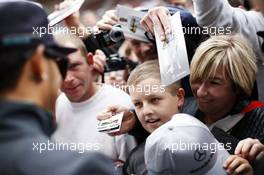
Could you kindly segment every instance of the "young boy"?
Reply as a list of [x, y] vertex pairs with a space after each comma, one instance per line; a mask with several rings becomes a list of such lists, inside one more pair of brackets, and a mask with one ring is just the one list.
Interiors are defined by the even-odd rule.
[[[174, 114], [178, 113], [180, 109], [184, 102], [184, 95], [185, 93], [179, 82], [176, 82], [167, 87], [161, 85], [160, 75], [159, 68], [158, 60], [154, 60], [150, 61], [147, 61], [140, 65], [130, 74], [127, 84], [129, 89], [129, 93], [133, 103], [139, 120], [144, 129], [150, 133], [165, 123], [169, 121]], [[127, 160], [125, 165], [124, 170], [126, 174], [146, 174], [147, 172], [144, 159], [144, 152], [145, 142], [143, 142], [133, 150]]]

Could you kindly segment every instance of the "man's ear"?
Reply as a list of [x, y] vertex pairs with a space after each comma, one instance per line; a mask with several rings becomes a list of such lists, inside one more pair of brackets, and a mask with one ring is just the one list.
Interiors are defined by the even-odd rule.
[[30, 61], [30, 65], [32, 72], [32, 79], [37, 82], [40, 82], [44, 80], [47, 76], [44, 70], [44, 65], [45, 67], [44, 60], [45, 59], [43, 55], [44, 53], [44, 47], [43, 45], [39, 45], [36, 49], [34, 53], [29, 61]]
[[93, 55], [91, 52], [89, 52], [86, 57], [86, 58], [88, 65], [93, 65], [94, 64]]
[[184, 103], [185, 92], [183, 88], [179, 88], [177, 91], [178, 103], [178, 108], [181, 109]]

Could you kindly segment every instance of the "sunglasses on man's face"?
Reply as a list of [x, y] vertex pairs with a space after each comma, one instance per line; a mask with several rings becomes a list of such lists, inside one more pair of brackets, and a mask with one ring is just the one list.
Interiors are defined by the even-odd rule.
[[55, 61], [58, 67], [58, 68], [63, 80], [64, 80], [66, 76], [69, 63], [69, 59], [67, 57], [65, 58], [57, 58], [47, 57], [47, 58]]
[[61, 57], [55, 58], [50, 54], [50, 50], [46, 48], [45, 49], [44, 53], [47, 58], [50, 59], [54, 60], [56, 63], [59, 69], [61, 75], [64, 80], [66, 76], [69, 63], [69, 59], [66, 57]]
[[66, 76], [69, 63], [69, 62], [68, 58], [58, 58], [56, 59], [55, 60], [55, 61], [59, 69], [61, 75], [63, 79], [64, 80]]

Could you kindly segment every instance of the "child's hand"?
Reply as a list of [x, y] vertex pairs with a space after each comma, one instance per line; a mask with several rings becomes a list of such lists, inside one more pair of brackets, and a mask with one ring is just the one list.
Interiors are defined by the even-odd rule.
[[264, 154], [264, 145], [257, 139], [248, 138], [239, 142], [235, 150], [235, 155], [241, 155], [241, 156], [249, 161], [250, 161], [261, 158]]
[[131, 112], [128, 108], [118, 105], [112, 105], [114, 106], [109, 106], [106, 111], [102, 113], [97, 116], [97, 120], [100, 120], [98, 121], [104, 120], [110, 118], [117, 113], [122, 112], [124, 112], [124, 117], [123, 115], [122, 123], [120, 131], [111, 133], [108, 135], [114, 136], [124, 134], [132, 130], [136, 123], [136, 117], [133, 112]]
[[238, 156], [239, 155], [232, 155], [228, 157], [228, 158], [225, 162], [223, 166], [226, 170], [226, 172], [230, 175], [253, 175], [253, 170], [251, 166], [247, 160], [243, 158]]

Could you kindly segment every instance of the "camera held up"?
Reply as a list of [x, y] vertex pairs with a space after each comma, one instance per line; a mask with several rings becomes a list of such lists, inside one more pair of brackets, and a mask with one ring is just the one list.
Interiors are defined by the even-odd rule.
[[125, 58], [121, 57], [116, 53], [118, 49], [125, 39], [122, 29], [118, 26], [113, 26], [112, 30], [108, 31], [105, 30], [97, 32], [91, 33], [84, 41], [85, 44], [88, 51], [94, 53], [98, 49], [99, 49], [103, 50], [106, 55], [106, 62], [107, 64], [105, 68], [105, 72], [109, 72], [113, 71], [122, 70], [127, 68], [132, 70], [132, 69], [136, 67], [137, 63], [130, 61]]

